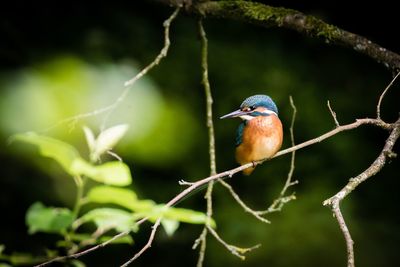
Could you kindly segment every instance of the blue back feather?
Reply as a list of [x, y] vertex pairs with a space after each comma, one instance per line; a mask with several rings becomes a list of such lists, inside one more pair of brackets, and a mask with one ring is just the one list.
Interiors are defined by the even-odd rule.
[[242, 121], [237, 130], [235, 143], [237, 147], [238, 146], [242, 143], [242, 138], [244, 129], [247, 123], [247, 121]]

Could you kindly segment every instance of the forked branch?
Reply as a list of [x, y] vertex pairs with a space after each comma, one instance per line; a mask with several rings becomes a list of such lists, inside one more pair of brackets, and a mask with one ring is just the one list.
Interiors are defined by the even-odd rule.
[[[387, 161], [387, 159], [393, 158], [397, 155], [392, 150], [400, 134], [400, 117], [396, 122], [392, 124], [390, 135], [386, 141], [382, 151], [372, 164], [364, 171], [355, 177], [350, 179], [348, 183], [336, 194], [332, 197], [324, 201], [322, 205], [330, 206], [342, 232], [345, 239], [347, 252], [347, 267], [355, 267], [354, 243], [344, 218], [340, 209], [340, 202], [358, 186], [367, 179], [375, 175], [383, 168]], [[377, 119], [381, 121], [380, 114], [380, 110], [381, 102], [386, 93], [391, 87], [399, 75], [399, 72], [380, 95], [377, 106]], [[335, 114], [329, 107], [337, 125], [338, 125]]]
[[393, 124], [394, 126], [387, 140], [386, 141], [383, 149], [379, 155], [371, 165], [364, 171], [355, 177], [350, 179], [346, 186], [342, 188], [339, 192], [332, 197], [324, 201], [322, 205], [330, 206], [338, 222], [340, 228], [344, 236], [346, 242], [347, 252], [347, 257], [348, 267], [354, 267], [354, 252], [353, 245], [354, 243], [351, 237], [351, 235], [340, 209], [340, 202], [358, 186], [367, 179], [375, 175], [383, 168], [389, 158], [395, 158], [396, 154], [392, 150], [394, 145], [399, 137], [400, 133], [400, 118]]

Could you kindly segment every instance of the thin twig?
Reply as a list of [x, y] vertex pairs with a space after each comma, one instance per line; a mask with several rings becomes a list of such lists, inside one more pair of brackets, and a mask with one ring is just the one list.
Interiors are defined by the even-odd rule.
[[196, 249], [198, 245], [199, 244], [200, 244], [199, 255], [197, 260], [196, 267], [202, 267], [204, 263], [206, 247], [206, 240], [208, 232], [206, 225], [203, 229], [202, 233], [200, 235], [195, 241], [194, 245], [191, 247], [194, 249]]
[[216, 174], [216, 167], [215, 144], [215, 138], [213, 122], [212, 104], [213, 104], [211, 89], [208, 76], [208, 41], [203, 26], [201, 18], [198, 22], [199, 31], [201, 39], [201, 56], [202, 78], [202, 83], [205, 91], [206, 101], [206, 124], [208, 128], [209, 146], [210, 168], [210, 174], [212, 175]]
[[110, 104], [110, 109], [103, 120], [103, 128], [106, 121], [113, 111], [119, 104], [121, 102], [125, 99], [128, 94], [130, 90], [130, 86], [131, 86], [138, 80], [146, 74], [153, 68], [159, 64], [164, 57], [166, 57], [170, 46], [170, 41], [169, 34], [171, 22], [176, 18], [181, 8], [182, 7], [177, 7], [169, 18], [163, 22], [164, 32], [164, 43], [163, 47], [160, 52], [154, 60], [137, 74], [131, 79], [125, 82], [123, 86], [127, 87], [116, 101], [111, 105]]
[[37, 265], [34, 266], [37, 267], [41, 267], [46, 266], [55, 262], [61, 262], [68, 259], [73, 258], [78, 258], [87, 254], [98, 249], [106, 246], [116, 240], [122, 237], [127, 235], [131, 231], [124, 231], [126, 232], [122, 232], [114, 236], [108, 240], [102, 243], [85, 250], [74, 254], [65, 256], [57, 257], [53, 259]]
[[143, 76], [150, 70], [154, 67], [159, 64], [162, 59], [167, 56], [168, 50], [170, 46], [169, 32], [171, 23], [177, 16], [181, 8], [182, 7], [177, 7], [170, 17], [166, 20], [164, 21], [163, 25], [165, 29], [164, 30], [164, 45], [162, 49], [158, 55], [153, 62], [152, 62], [140, 72], [133, 77], [133, 78], [129, 80], [124, 83], [124, 86], [130, 86]]
[[192, 246], [193, 251], [194, 250], [198, 248], [197, 247], [201, 244], [201, 238], [202, 240], [201, 236], [206, 233], [203, 233], [208, 230], [205, 228], [203, 228], [203, 230], [201, 234], [199, 236], [194, 242]]
[[340, 125], [337, 119], [336, 112], [334, 112], [330, 105], [330, 101], [328, 99], [327, 104], [328, 108], [334, 120], [336, 127], [339, 127]]
[[392, 80], [382, 93], [379, 98], [377, 106], [377, 111], [376, 109], [377, 115], [377, 119], [381, 119], [380, 112], [380, 108], [382, 100], [386, 93], [391, 87], [396, 80], [399, 75], [400, 75], [400, 71], [399, 71]]
[[244, 202], [234, 190], [231, 185], [230, 185], [226, 182], [222, 180], [218, 181], [225, 187], [229, 190], [230, 193], [236, 201], [245, 211], [249, 213], [262, 222], [269, 224], [270, 224], [270, 221], [263, 217], [259, 215], [258, 211], [256, 211], [247, 206]]
[[348, 259], [347, 267], [354, 267], [354, 254], [353, 241], [344, 219], [341, 213], [340, 208], [340, 202], [357, 187], [363, 182], [367, 179], [375, 175], [383, 168], [386, 163], [388, 158], [392, 158], [396, 156], [396, 155], [392, 150], [396, 142], [400, 135], [400, 118], [393, 124], [393, 128], [387, 140], [386, 141], [383, 149], [379, 155], [371, 165], [364, 171], [355, 177], [350, 179], [346, 186], [342, 188], [339, 192], [332, 197], [324, 201], [322, 205], [330, 206], [337, 220], [346, 242], [347, 251]]
[[217, 241], [218, 241], [228, 250], [234, 255], [238, 257], [243, 260], [245, 259], [245, 258], [244, 254], [255, 249], [260, 247], [261, 245], [262, 244], [258, 244], [252, 247], [247, 248], [243, 248], [228, 244], [222, 239], [212, 227], [208, 226], [207, 227], [208, 231], [215, 237]]
[[343, 216], [340, 209], [340, 201], [336, 201], [332, 203], [331, 208], [334, 214], [334, 216], [338, 222], [340, 228], [344, 236], [346, 244], [347, 256], [347, 266], [350, 267], [354, 267], [355, 265], [354, 251], [353, 247], [354, 243], [351, 236], [350, 232], [346, 224]]
[[164, 44], [160, 52], [155, 59], [131, 79], [125, 82], [124, 85], [126, 87], [117, 99], [111, 104], [105, 107], [89, 112], [81, 114], [76, 115], [62, 120], [42, 131], [42, 132], [46, 132], [61, 125], [66, 124], [70, 124], [71, 129], [75, 125], [77, 121], [90, 117], [99, 115], [108, 112], [103, 121], [103, 128], [105, 123], [105, 122], [112, 112], [120, 103], [124, 101], [130, 91], [132, 85], [150, 71], [154, 67], [159, 64], [162, 59], [167, 56], [170, 44], [169, 33], [171, 23], [177, 16], [180, 10], [180, 7], [177, 7], [168, 19], [164, 21], [163, 25], [165, 29], [164, 30]]
[[[198, 19], [198, 26], [201, 43], [201, 56], [202, 78], [202, 83], [204, 88], [206, 99], [206, 124], [208, 129], [209, 145], [210, 169], [210, 175], [215, 175], [216, 173], [215, 139], [214, 128], [213, 124], [212, 107], [213, 101], [212, 96], [211, 89], [208, 76], [208, 42], [205, 30], [204, 29], [202, 19]], [[197, 263], [197, 267], [203, 266], [204, 258], [205, 256], [207, 231], [206, 227], [209, 226], [211, 219], [213, 211], [212, 206], [212, 196], [214, 181], [211, 181], [208, 185], [207, 191], [205, 195], [205, 199], [207, 200], [207, 220], [204, 229], [199, 237], [196, 241], [201, 242], [201, 246], [199, 252], [199, 257]]]
[[159, 217], [152, 227], [152, 230], [150, 235], [148, 241], [145, 246], [130, 259], [128, 261], [121, 265], [121, 267], [125, 267], [127, 266], [143, 254], [146, 250], [150, 248], [154, 239], [155, 235], [160, 224], [162, 219], [162, 217]]
[[121, 162], [123, 162], [122, 157], [120, 156], [116, 153], [110, 150], [109, 149], [106, 153], [113, 157], [114, 158]]
[[178, 181], [179, 186], [180, 185], [184, 185], [189, 186], [193, 185], [193, 182], [189, 182], [182, 179]]

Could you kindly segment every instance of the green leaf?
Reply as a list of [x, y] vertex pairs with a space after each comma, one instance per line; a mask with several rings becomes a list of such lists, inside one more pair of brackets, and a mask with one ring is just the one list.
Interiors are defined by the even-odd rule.
[[92, 157], [96, 159], [102, 155], [105, 152], [113, 148], [123, 136], [126, 132], [128, 129], [128, 125], [126, 124], [120, 124], [122, 125], [117, 125], [109, 128], [101, 132], [97, 138], [95, 144]]
[[132, 180], [130, 170], [128, 166], [122, 162], [118, 161], [107, 162], [101, 165], [93, 165], [81, 158], [77, 150], [73, 146], [59, 140], [44, 136], [39, 135], [35, 133], [29, 133], [25, 134], [14, 135], [13, 140], [23, 141], [38, 146], [40, 154], [46, 157], [49, 157], [57, 161], [64, 169], [68, 173], [73, 176], [80, 175], [84, 175], [98, 182], [119, 186], [129, 185]]
[[32, 266], [40, 263], [49, 259], [47, 257], [35, 256], [29, 253], [13, 252], [8, 258], [8, 259], [12, 265], [13, 266]]
[[130, 231], [137, 231], [138, 227], [131, 213], [120, 209], [110, 208], [98, 208], [90, 211], [78, 219], [80, 223], [94, 222], [98, 228], [104, 231], [107, 231], [111, 229], [114, 229], [119, 232]]
[[[111, 243], [116, 244], [127, 244], [131, 245], [135, 243], [130, 235], [126, 235], [126, 236], [121, 237], [112, 241]], [[103, 236], [99, 239], [98, 243], [103, 243], [107, 241], [108, 241], [114, 237], [115, 236]]]
[[73, 267], [86, 267], [86, 264], [83, 262], [79, 260], [74, 259], [70, 261], [69, 264]]
[[[79, 233], [74, 233], [69, 235], [72, 241], [80, 242], [85, 241], [85, 244], [89, 245], [94, 244], [99, 244], [107, 241], [114, 237], [115, 236], [111, 236], [105, 235], [95, 240], [91, 234]], [[111, 242], [111, 243], [116, 244], [133, 244], [134, 242], [131, 236], [130, 235], [126, 235], [126, 236], [121, 237]], [[58, 245], [60, 245], [59, 242]], [[62, 242], [61, 245], [63, 245]], [[91, 242], [88, 241], [90, 240]]]
[[208, 217], [204, 213], [197, 211], [188, 209], [169, 207], [165, 207], [165, 205], [156, 205], [152, 210], [146, 211], [136, 214], [137, 218], [141, 218], [148, 217], [150, 221], [154, 222], [160, 217], [164, 218], [163, 219], [194, 224], [205, 224], [209, 219], [210, 226], [214, 228], [216, 227], [216, 223], [212, 218], [208, 219]]
[[[135, 212], [134, 216], [137, 218], [149, 217], [149, 220], [154, 222], [161, 216], [163, 216], [163, 220], [168, 220], [196, 224], [205, 224], [207, 220], [207, 216], [204, 213], [188, 209], [178, 208], [171, 207], [167, 208], [163, 205], [157, 205], [151, 200], [139, 200], [134, 192], [128, 189], [108, 186], [98, 186], [91, 189], [87, 195], [88, 202], [100, 203], [104, 204], [107, 203], [119, 205]], [[215, 222], [211, 217], [210, 224], [213, 228], [216, 226]]]
[[91, 153], [92, 153], [95, 147], [95, 138], [93, 133], [90, 128], [89, 128], [85, 126], [84, 125], [83, 129], [87, 143], [89, 149]]
[[172, 236], [177, 229], [178, 229], [179, 225], [179, 221], [167, 219], [163, 219], [162, 218], [161, 223], [164, 229], [168, 236]]
[[80, 175], [84, 175], [98, 182], [112, 185], [121, 186], [125, 186], [131, 184], [132, 180], [130, 170], [128, 166], [124, 163], [119, 161], [113, 161], [105, 163], [101, 165], [93, 165], [82, 159], [78, 159], [74, 161], [72, 168], [75, 173], [79, 173]]
[[45, 136], [39, 135], [35, 133], [31, 132], [32, 133], [18, 134], [13, 136], [11, 140], [15, 140], [24, 142], [32, 144], [37, 146], [41, 155], [51, 158], [55, 160], [63, 167], [65, 171], [72, 175], [76, 175], [73, 170], [72, 167], [75, 161], [80, 158], [78, 151], [72, 146], [62, 141]]
[[64, 208], [45, 207], [42, 203], [38, 202], [32, 204], [28, 210], [26, 216], [26, 223], [29, 228], [29, 233], [32, 234], [38, 232], [54, 233], [58, 233], [63, 234], [72, 223], [74, 219], [74, 216], [71, 210]]
[[155, 207], [155, 203], [150, 200], [139, 200], [134, 192], [131, 190], [123, 188], [118, 188], [110, 186], [98, 186], [91, 189], [87, 195], [88, 201], [98, 203], [103, 203], [101, 204], [107, 203], [119, 205], [135, 212], [151, 211]]

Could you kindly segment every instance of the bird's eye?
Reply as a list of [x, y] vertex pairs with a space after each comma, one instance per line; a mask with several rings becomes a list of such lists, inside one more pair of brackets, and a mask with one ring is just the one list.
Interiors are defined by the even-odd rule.
[[250, 107], [246, 107], [242, 108], [242, 111], [247, 112], [249, 112], [255, 110], [256, 107], [254, 106], [248, 106]]

